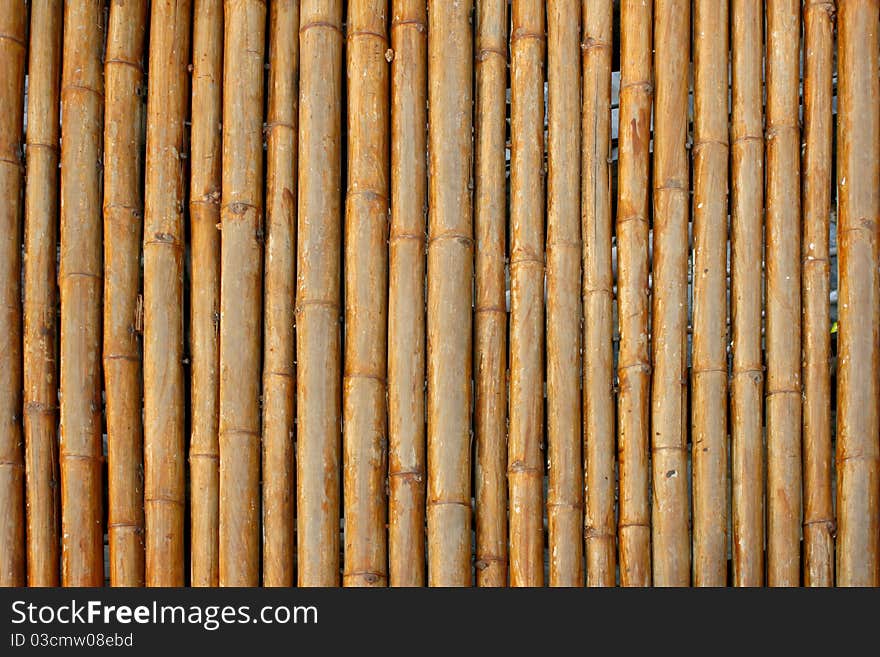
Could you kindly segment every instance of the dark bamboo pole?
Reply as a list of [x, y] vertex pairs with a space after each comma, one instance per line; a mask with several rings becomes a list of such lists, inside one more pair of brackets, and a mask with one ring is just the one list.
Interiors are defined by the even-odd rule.
[[58, 369], [57, 364], [57, 281], [56, 277], [59, 165], [59, 89], [60, 81], [63, 4], [54, 0], [37, 0], [32, 3], [28, 71], [27, 173], [25, 203], [24, 315], [24, 415], [27, 515], [27, 566], [29, 586], [57, 586], [59, 582], [59, 532], [57, 438]]
[[62, 130], [60, 220], [60, 262], [59, 277], [61, 308], [60, 338], [60, 411], [61, 431], [60, 454], [62, 520], [62, 585], [67, 586], [100, 586], [104, 584], [103, 560], [102, 491], [101, 352], [102, 250], [101, 169], [104, 93], [102, 55], [104, 40], [103, 2], [98, 0], [65, 3], [61, 102]]
[[144, 102], [144, 84], [143, 57], [147, 4], [145, 0], [111, 3], [105, 55], [104, 160], [104, 287], [103, 360], [105, 389], [108, 479], [108, 530], [110, 583], [114, 586], [144, 586], [144, 504], [143, 489], [142, 362], [138, 314], [143, 206], [141, 190]]

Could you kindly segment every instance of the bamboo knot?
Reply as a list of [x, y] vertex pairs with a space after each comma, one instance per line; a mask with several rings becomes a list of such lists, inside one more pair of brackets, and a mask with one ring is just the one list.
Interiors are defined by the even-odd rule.
[[392, 31], [395, 28], [400, 27], [413, 26], [420, 34], [427, 34], [427, 26], [423, 21], [416, 19], [393, 19], [391, 26]]
[[610, 51], [612, 46], [610, 42], [588, 36], [581, 44], [581, 48], [585, 53], [593, 50], [603, 50]]

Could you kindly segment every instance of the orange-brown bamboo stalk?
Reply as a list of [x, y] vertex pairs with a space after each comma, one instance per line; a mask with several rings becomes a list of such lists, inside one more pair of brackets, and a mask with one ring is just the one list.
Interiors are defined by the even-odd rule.
[[256, 586], [259, 581], [260, 547], [260, 404], [262, 249], [263, 89], [266, 5], [262, 0], [225, 0], [223, 124], [221, 224], [223, 235], [221, 252], [219, 446], [220, 451], [219, 506], [219, 582], [221, 586]]
[[144, 582], [144, 528], [141, 349], [138, 312], [143, 204], [141, 193], [143, 94], [143, 55], [147, 5], [145, 0], [131, 2], [113, 2], [110, 8], [105, 60], [104, 185], [104, 290], [103, 359], [105, 390], [108, 476], [108, 530], [110, 583], [114, 586], [142, 586]]
[[732, 541], [733, 583], [738, 586], [762, 586], [764, 573], [763, 452], [763, 400], [762, 333], [761, 329], [763, 196], [762, 50], [763, 0], [731, 0], [732, 60], [732, 95], [731, 144], [732, 158], [731, 185], [732, 197], [731, 220], [731, 321], [733, 336], [730, 410], [732, 490]]
[[878, 220], [880, 214], [880, 91], [878, 87], [878, 3], [864, 0], [838, 0], [838, 153], [839, 317], [840, 327], [839, 342], [837, 451], [838, 487], [837, 584], [843, 586], [880, 586], [880, 443], [878, 439], [878, 339], [880, 312], [877, 265], [878, 251]]
[[430, 586], [469, 586], [471, 582], [471, 516], [470, 455], [472, 344], [473, 235], [471, 191], [472, 125], [472, 60], [471, 1], [429, 0], [429, 57], [428, 62], [430, 175], [427, 315], [428, 475], [427, 511], [429, 578]]
[[219, 445], [218, 441], [219, 379], [219, 313], [220, 249], [221, 125], [223, 38], [223, 0], [195, 0], [193, 7], [192, 104], [190, 202], [190, 353], [192, 365], [191, 376], [191, 431], [189, 451], [190, 477], [190, 542], [191, 585], [196, 586], [217, 586], [219, 579], [218, 533], [219, 517]]
[[[576, 482], [586, 489], [585, 530], [588, 585], [614, 586], [616, 576], [614, 513], [615, 489], [615, 414], [613, 358], [613, 314], [611, 181], [609, 173], [611, 128], [611, 87], [613, 4], [610, 0], [584, 0], [582, 7], [584, 30], [582, 50], [583, 62], [583, 102], [581, 119], [583, 134], [581, 188], [577, 190], [577, 164], [566, 165], [576, 176], [563, 184], [580, 193], [584, 272], [583, 285], [584, 336], [583, 347], [584, 471], [586, 480]], [[577, 76], [558, 91], [560, 96], [576, 96]], [[578, 14], [576, 9], [556, 18], [561, 24], [577, 22], [570, 17]], [[579, 271], [573, 269], [564, 277], [576, 287]], [[566, 364], [572, 375], [578, 370], [578, 361], [573, 359]], [[564, 347], [572, 356], [578, 353], [576, 341]], [[548, 354], [554, 320], [548, 316]], [[551, 477], [558, 466], [551, 453]], [[574, 240], [580, 236], [573, 231], [567, 239]], [[551, 85], [550, 108], [553, 109], [553, 89]], [[554, 141], [552, 126], [550, 131], [551, 147]], [[573, 137], [565, 137], [567, 142], [576, 141]]]
[[297, 380], [297, 548], [298, 582], [300, 586], [336, 586], [339, 581], [339, 536], [340, 396], [341, 364], [339, 316], [340, 312], [341, 176], [342, 1], [301, 0], [300, 9], [300, 78], [297, 296], [296, 300]]
[[694, 223], [692, 411], [693, 583], [698, 586], [725, 586], [727, 577], [727, 264], [728, 96], [728, 0], [695, 0], [694, 5], [693, 38], [694, 77], [693, 216]]
[[507, 0], [492, 0], [477, 3], [475, 143], [475, 265], [474, 352], [475, 403], [474, 424], [476, 444], [475, 482], [476, 522], [476, 582], [478, 586], [498, 587], [507, 585], [507, 486], [506, 482], [507, 442], [506, 416], [507, 388], [506, 384], [507, 312], [505, 281], [506, 232], [506, 186], [505, 163], [507, 63]]
[[804, 143], [802, 268], [804, 381], [803, 414], [804, 504], [804, 585], [809, 586], [832, 586], [834, 582], [834, 516], [831, 488], [830, 304], [829, 219], [831, 204], [833, 31], [834, 3], [828, 0], [812, 0], [804, 3]]
[[296, 187], [297, 156], [299, 3], [294, 0], [285, 0], [270, 4], [269, 33], [269, 73], [268, 88], [266, 198], [266, 245], [264, 307], [263, 404], [263, 507], [263, 583], [267, 586], [292, 586], [294, 579], [294, 396], [295, 376], [294, 331]]
[[659, 586], [685, 586], [689, 584], [690, 565], [686, 406], [686, 353], [688, 238], [688, 160], [686, 148], [687, 135], [690, 2], [683, 0], [656, 0], [654, 20], [655, 58], [655, 88], [653, 186], [653, 214], [654, 220], [652, 334], [652, 432], [653, 500], [652, 508], [653, 582]]
[[28, 70], [27, 174], [25, 203], [24, 316], [24, 415], [27, 515], [27, 576], [29, 586], [58, 586], [59, 568], [57, 432], [57, 287], [56, 272], [58, 203], [59, 119], [59, 95], [63, 4], [52, 0], [37, 0], [31, 4], [30, 40]]
[[185, 191], [183, 155], [185, 123], [187, 113], [190, 1], [156, 0], [151, 5], [145, 182], [144, 243], [144, 467], [145, 481], [144, 504], [146, 527], [146, 582], [148, 586], [182, 586], [184, 582], [184, 514], [185, 494], [183, 356], [183, 269], [184, 237], [183, 214]]
[[387, 0], [351, 0], [348, 4], [347, 32], [348, 134], [348, 184], [345, 213], [345, 361], [343, 401], [345, 557], [343, 582], [345, 586], [383, 586], [387, 584], [386, 515], [385, 487], [386, 470], [387, 270], [389, 153], [388, 148], [388, 85], [389, 67], [385, 57], [388, 46], [386, 31]]
[[544, 107], [544, 4], [533, 0], [514, 0], [512, 7], [511, 60], [511, 120], [510, 263], [511, 295], [508, 475], [510, 503], [510, 578], [512, 586], [541, 586], [543, 581], [543, 418], [544, 274], [543, 131]]
[[23, 167], [21, 154], [24, 104], [24, 77], [26, 57], [27, 5], [20, 0], [4, 0], [0, 5], [0, 70], [4, 71], [0, 85], [0, 235], [0, 333], [3, 337], [3, 347], [0, 351], [0, 505], [3, 509], [0, 519], [0, 586], [23, 586], [25, 582], [25, 544], [24, 463], [21, 416], [22, 396], [21, 244]]
[[60, 264], [61, 338], [60, 412], [61, 426], [60, 458], [62, 521], [62, 585], [67, 586], [103, 586], [101, 367], [102, 237], [101, 170], [104, 95], [102, 57], [104, 38], [103, 2], [99, 0], [65, 3], [61, 100], [62, 132], [61, 170]]
[[766, 389], [768, 518], [767, 523], [768, 582], [772, 586], [797, 586], [800, 580], [801, 488], [801, 385], [800, 294], [799, 55], [800, 4], [795, 0], [774, 0], [767, 4], [766, 114], [766, 263], [766, 337], [767, 385]]
[[[649, 475], [648, 463], [650, 382], [648, 273], [649, 269], [649, 172], [651, 133], [652, 67], [652, 2], [637, 0], [621, 0], [621, 70], [619, 110], [617, 236], [618, 275], [617, 288], [620, 341], [618, 361], [618, 398], [619, 514], [618, 527], [620, 582], [622, 586], [648, 586], [651, 582]], [[614, 585], [614, 570], [602, 580], [594, 580], [588, 561], [587, 572], [588, 584]], [[603, 539], [599, 530], [594, 530], [597, 535], [595, 543], [609, 542], [613, 554], [614, 537]], [[588, 560], [590, 552], [588, 533]]]

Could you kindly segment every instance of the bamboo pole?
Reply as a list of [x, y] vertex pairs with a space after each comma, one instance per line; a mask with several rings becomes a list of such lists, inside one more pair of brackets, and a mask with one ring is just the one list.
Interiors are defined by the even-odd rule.
[[0, 69], [4, 70], [0, 88], [0, 235], [0, 333], [3, 337], [3, 347], [0, 351], [0, 505], [4, 510], [0, 517], [0, 586], [23, 586], [25, 581], [25, 522], [24, 467], [21, 418], [22, 388], [21, 244], [23, 167], [21, 154], [24, 100], [24, 82], [26, 53], [27, 5], [19, 0], [4, 0], [0, 6]]
[[29, 586], [57, 586], [59, 582], [59, 532], [57, 441], [57, 287], [56, 272], [58, 205], [59, 123], [59, 95], [63, 4], [53, 0], [36, 0], [31, 7], [30, 41], [28, 71], [27, 171], [25, 205], [24, 318], [24, 414], [27, 514], [27, 565]]
[[506, 415], [507, 387], [507, 309], [505, 283], [506, 234], [506, 176], [505, 172], [507, 57], [507, 0], [492, 0], [477, 3], [476, 72], [476, 164], [475, 235], [476, 299], [474, 313], [475, 412], [474, 421], [476, 444], [475, 487], [476, 517], [476, 580], [478, 586], [498, 587], [507, 585], [507, 514], [506, 455], [507, 438]]
[[192, 363], [191, 394], [191, 431], [189, 451], [190, 485], [191, 585], [196, 586], [216, 586], [219, 581], [219, 446], [218, 439], [219, 383], [219, 315], [220, 247], [221, 143], [223, 32], [223, 0], [195, 0], [193, 14], [193, 50], [190, 202], [190, 351]]
[[59, 277], [61, 308], [60, 453], [62, 528], [62, 585], [67, 586], [100, 586], [104, 584], [103, 561], [102, 495], [101, 348], [102, 253], [101, 168], [104, 89], [101, 59], [104, 39], [103, 2], [99, 0], [65, 3], [61, 100], [62, 129], [60, 219], [60, 262]]
[[763, 159], [762, 84], [763, 0], [733, 0], [731, 5], [732, 19], [732, 117], [731, 121], [732, 157], [731, 187], [732, 193], [731, 248], [731, 321], [733, 334], [730, 415], [732, 454], [732, 532], [733, 583], [738, 586], [762, 586], [764, 573], [763, 426], [762, 305]]
[[687, 586], [690, 573], [690, 552], [688, 530], [688, 493], [686, 403], [686, 354], [688, 235], [688, 161], [686, 147], [687, 136], [690, 3], [684, 0], [656, 0], [654, 29], [655, 47], [655, 97], [653, 183], [654, 224], [652, 334], [653, 349], [652, 404], [652, 433], [653, 499], [652, 508], [653, 582], [659, 586]]
[[140, 188], [142, 167], [141, 161], [143, 105], [143, 57], [147, 4], [145, 0], [133, 2], [113, 2], [110, 9], [105, 58], [104, 187], [104, 287], [103, 360], [105, 388], [108, 478], [108, 528], [110, 583], [114, 586], [144, 586], [144, 526], [142, 414], [142, 363], [138, 316], [143, 202]]
[[[617, 228], [618, 266], [618, 316], [620, 336], [618, 363], [618, 401], [619, 507], [618, 534], [620, 557], [620, 581], [622, 586], [649, 586], [651, 582], [651, 565], [648, 449], [649, 445], [650, 362], [649, 355], [649, 232], [650, 220], [649, 177], [651, 130], [652, 72], [652, 3], [639, 0], [621, 0], [621, 70], [619, 111]], [[614, 585], [613, 570], [603, 581], [594, 583]], [[588, 583], [592, 584], [591, 569], [588, 561]], [[613, 536], [608, 541], [613, 554]]]
[[827, 0], [804, 2], [804, 144], [802, 273], [804, 361], [803, 435], [804, 489], [804, 585], [809, 586], [832, 586], [834, 582], [834, 515], [831, 490], [831, 462], [830, 315], [829, 217], [831, 206], [833, 31], [834, 3]]
[[386, 511], [385, 489], [386, 475], [387, 274], [388, 208], [388, 75], [386, 23], [387, 0], [351, 0], [348, 5], [347, 33], [348, 133], [348, 184], [345, 213], [345, 360], [343, 400], [345, 558], [343, 582], [345, 586], [387, 586]]
[[728, 169], [728, 6], [726, 0], [697, 0], [694, 4], [693, 42], [694, 73], [693, 218], [694, 225], [693, 310], [692, 420], [693, 506], [693, 583], [698, 586], [725, 586], [727, 578], [727, 291], [727, 191]]
[[266, 4], [261, 0], [225, 0], [223, 125], [221, 226], [223, 233], [221, 253], [219, 435], [220, 461], [219, 494], [219, 582], [221, 586], [255, 586], [259, 583], [260, 545], [260, 376], [261, 354], [260, 333], [262, 270], [262, 175], [263, 153], [262, 124]]
[[339, 315], [340, 311], [341, 177], [342, 1], [301, 0], [300, 9], [300, 114], [296, 316], [297, 364], [297, 548], [298, 580], [299, 586], [336, 586], [339, 580], [339, 543], [340, 389], [341, 367]]
[[878, 323], [880, 312], [877, 265], [878, 251], [878, 219], [880, 215], [880, 108], [878, 82], [878, 3], [864, 0], [838, 0], [838, 148], [839, 322], [838, 417], [837, 447], [838, 487], [837, 584], [843, 586], [880, 586], [880, 444], [878, 440]]
[[429, 582], [431, 586], [470, 586], [471, 580], [470, 404], [472, 365], [472, 314], [473, 254], [472, 202], [470, 189], [472, 149], [472, 36], [470, 24], [472, 1], [428, 0], [429, 46], [428, 73], [429, 95], [429, 149], [430, 157], [427, 319], [428, 399], [428, 482], [427, 505]]
[[263, 583], [267, 586], [292, 586], [294, 579], [294, 397], [295, 377], [294, 330], [296, 186], [297, 156], [299, 5], [295, 0], [285, 0], [270, 4], [269, 35], [269, 64], [267, 133], [266, 208], [266, 243], [264, 313], [263, 396]]
[[[611, 152], [611, 90], [613, 3], [608, 0], [584, 0], [582, 7], [584, 30], [582, 50], [583, 62], [583, 103], [581, 116], [583, 136], [581, 189], [577, 189], [577, 164], [567, 165], [569, 175], [574, 175], [563, 184], [580, 193], [583, 264], [584, 363], [583, 368], [584, 448], [585, 482], [575, 481], [586, 489], [585, 535], [588, 585], [614, 586], [616, 578], [614, 513], [615, 491], [615, 412], [613, 360], [613, 310], [611, 181], [609, 171]], [[559, 95], [574, 97], [575, 79], [558, 91]], [[574, 268], [564, 277], [576, 287], [580, 271]], [[577, 342], [564, 347], [571, 354], [577, 354]], [[567, 365], [573, 376], [579, 368], [575, 360]], [[551, 477], [558, 465], [551, 452]], [[570, 16], [560, 15], [557, 21], [574, 23]], [[565, 240], [577, 240], [580, 236], [573, 230]], [[548, 340], [554, 323], [548, 320]], [[572, 137], [565, 137], [566, 142], [577, 141]]]
[[801, 427], [800, 261], [799, 114], [799, 36], [800, 18], [799, 3], [794, 0], [774, 0], [767, 4], [766, 117], [767, 158], [766, 197], [767, 272], [766, 277], [766, 336], [767, 384], [766, 393], [768, 518], [767, 522], [768, 582], [771, 586], [797, 586], [800, 579], [801, 469], [800, 431]]

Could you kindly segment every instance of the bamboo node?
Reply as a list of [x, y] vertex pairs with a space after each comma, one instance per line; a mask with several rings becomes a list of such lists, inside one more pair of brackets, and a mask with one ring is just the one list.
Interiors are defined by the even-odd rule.
[[486, 61], [492, 55], [498, 56], [506, 62], [507, 54], [504, 50], [492, 47], [481, 47], [475, 59], [478, 62]]
[[391, 26], [392, 30], [397, 27], [401, 27], [412, 26], [419, 32], [423, 34], [427, 34], [427, 26], [423, 21], [416, 19], [393, 19]]
[[591, 37], [587, 37], [581, 44], [581, 49], [586, 52], [594, 50], [603, 50], [610, 51], [612, 47], [611, 43], [607, 41]]
[[532, 39], [544, 42], [546, 38], [545, 34], [543, 33], [532, 32], [525, 28], [517, 28], [512, 34], [510, 39], [511, 43], [511, 47], [516, 42], [523, 39]]

